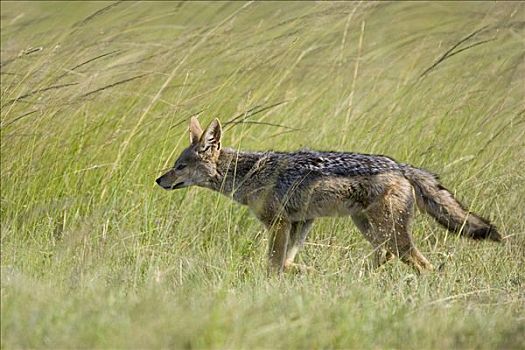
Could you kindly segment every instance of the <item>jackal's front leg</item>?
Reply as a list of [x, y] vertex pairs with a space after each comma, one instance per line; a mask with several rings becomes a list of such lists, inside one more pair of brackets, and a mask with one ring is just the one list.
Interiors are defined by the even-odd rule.
[[313, 225], [313, 220], [306, 220], [304, 221], [296, 221], [291, 223], [291, 227], [289, 241], [287, 247], [286, 257], [284, 267], [287, 270], [294, 268], [302, 272], [309, 270], [309, 268], [305, 266], [294, 264], [294, 260], [296, 255], [304, 243], [309, 232]]
[[269, 231], [269, 239], [268, 254], [269, 264], [268, 271], [270, 274], [275, 273], [280, 273], [283, 271], [289, 238], [289, 234], [291, 225], [288, 221], [280, 219], [276, 220], [268, 227]]

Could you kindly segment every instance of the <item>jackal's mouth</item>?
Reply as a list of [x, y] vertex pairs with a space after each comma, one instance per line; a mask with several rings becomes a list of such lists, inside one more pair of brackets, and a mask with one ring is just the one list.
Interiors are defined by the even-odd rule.
[[178, 189], [184, 187], [185, 187], [185, 183], [184, 182], [180, 182], [178, 183], [177, 183], [170, 188], [173, 189]]

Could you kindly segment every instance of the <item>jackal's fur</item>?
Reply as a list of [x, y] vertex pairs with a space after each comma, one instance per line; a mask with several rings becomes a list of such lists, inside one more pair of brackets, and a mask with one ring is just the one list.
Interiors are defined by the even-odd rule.
[[217, 119], [212, 122], [204, 132], [196, 118], [190, 120], [190, 146], [182, 152], [172, 169], [157, 179], [157, 183], [165, 189], [175, 189], [195, 185], [211, 189], [230, 196], [238, 202], [249, 207], [270, 232], [268, 256], [271, 270], [280, 272], [293, 265], [294, 258], [304, 241], [315, 219], [319, 217], [349, 215], [376, 251], [377, 265], [396, 255], [419, 271], [431, 270], [432, 266], [414, 245], [410, 232], [414, 201], [420, 209], [429, 214], [450, 231], [475, 239], [486, 239], [500, 241], [501, 237], [496, 228], [483, 218], [467, 211], [439, 181], [436, 176], [424, 170], [400, 163], [386, 156], [336, 152], [321, 152], [306, 150], [291, 153], [275, 152], [243, 152], [220, 147], [221, 127]]

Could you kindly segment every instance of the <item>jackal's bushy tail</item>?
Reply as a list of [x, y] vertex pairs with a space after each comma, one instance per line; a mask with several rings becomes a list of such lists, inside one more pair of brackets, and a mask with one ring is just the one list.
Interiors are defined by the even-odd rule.
[[460, 233], [461, 235], [475, 239], [489, 239], [495, 241], [501, 241], [502, 238], [495, 227], [487, 220], [475, 214], [470, 212], [461, 205], [448, 190], [439, 183], [437, 176], [430, 173], [424, 170], [405, 165], [403, 171], [404, 175], [411, 183], [415, 190], [417, 204], [419, 208], [434, 217], [436, 221], [452, 232]]

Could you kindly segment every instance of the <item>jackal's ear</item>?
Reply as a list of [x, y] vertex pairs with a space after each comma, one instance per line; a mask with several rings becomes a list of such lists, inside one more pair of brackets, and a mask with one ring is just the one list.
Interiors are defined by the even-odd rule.
[[207, 128], [204, 132], [200, 140], [201, 148], [201, 152], [206, 152], [210, 150], [220, 150], [221, 127], [220, 123], [218, 119], [214, 119]]
[[203, 133], [201, 126], [197, 118], [195, 117], [191, 117], [189, 125], [190, 141], [191, 144], [195, 144], [198, 143]]

